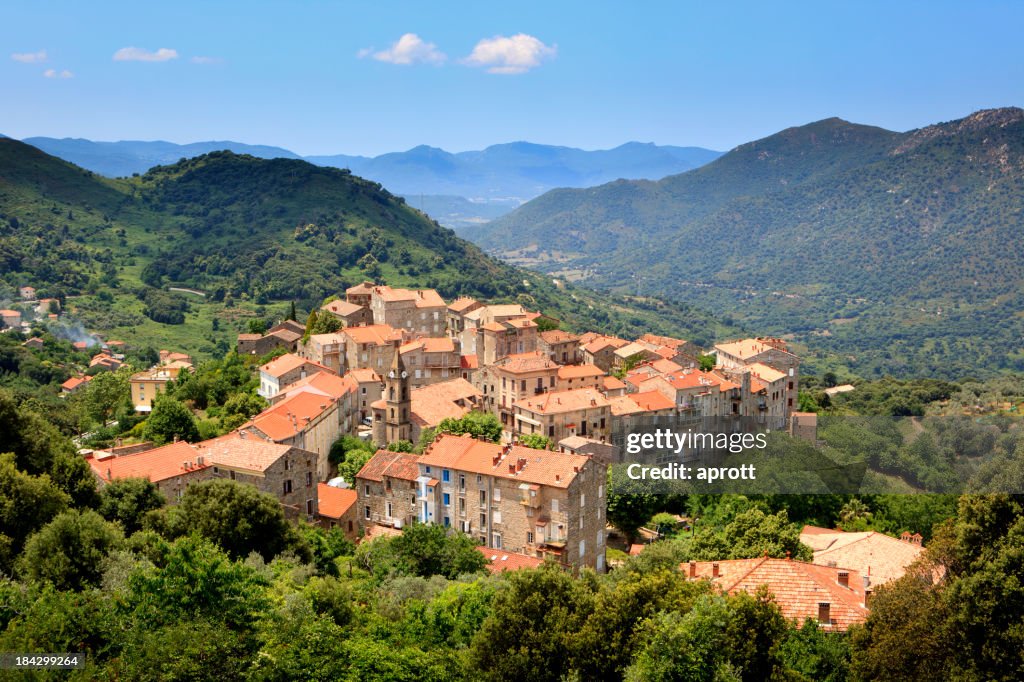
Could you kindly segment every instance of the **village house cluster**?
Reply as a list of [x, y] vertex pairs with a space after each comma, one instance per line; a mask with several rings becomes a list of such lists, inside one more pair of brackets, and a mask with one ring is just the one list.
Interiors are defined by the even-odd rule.
[[[549, 558], [569, 567], [606, 570], [606, 467], [621, 457], [611, 440], [615, 430], [643, 415], [732, 416], [787, 419], [796, 434], [813, 426], [813, 416], [796, 413], [800, 360], [777, 338], [739, 339], [703, 349], [686, 340], [647, 334], [631, 341], [594, 332], [575, 334], [557, 328], [558, 321], [516, 304], [492, 305], [464, 297], [447, 304], [435, 290], [406, 290], [364, 282], [321, 308], [340, 321], [336, 333], [306, 335], [303, 325], [288, 320], [259, 335], [239, 334], [237, 352], [252, 356], [284, 351], [259, 368], [259, 393], [270, 405], [230, 435], [196, 444], [178, 443], [139, 452], [132, 448], [91, 453], [88, 460], [101, 483], [129, 476], [149, 477], [173, 504], [190, 483], [220, 476], [247, 482], [278, 497], [288, 514], [342, 530], [353, 539], [396, 533], [411, 522], [441, 524], [476, 538], [494, 570], [530, 566]], [[711, 579], [728, 592], [756, 583], [774, 584], [785, 615], [814, 617], [833, 630], [864, 619], [871, 587], [902, 573], [921, 550], [912, 540], [805, 528], [816, 557], [813, 564], [773, 559], [690, 563], [681, 567], [686, 577]], [[504, 429], [500, 443], [441, 433], [418, 455], [386, 449], [398, 441], [418, 443], [424, 431], [474, 411], [492, 413]], [[346, 435], [367, 439], [379, 448], [351, 482], [331, 477], [330, 446]], [[132, 401], [141, 412], [190, 361], [166, 355], [155, 368], [132, 376]], [[519, 440], [532, 435], [547, 438], [551, 449], [526, 448]]]

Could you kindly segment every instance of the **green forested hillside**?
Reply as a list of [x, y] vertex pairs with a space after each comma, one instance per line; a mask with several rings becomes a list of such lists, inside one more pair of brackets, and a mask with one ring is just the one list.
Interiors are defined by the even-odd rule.
[[[3, 138], [0, 147], [0, 301], [14, 299], [17, 286], [33, 285], [41, 296], [58, 297], [88, 328], [128, 340], [175, 346], [201, 353], [212, 353], [229, 340], [245, 317], [282, 315], [294, 300], [302, 311], [311, 309], [326, 297], [367, 278], [405, 286], [435, 287], [446, 297], [467, 294], [494, 300], [516, 300], [564, 320], [568, 327], [594, 327], [625, 333], [655, 328], [707, 341], [726, 328], [683, 304], [647, 299], [631, 302], [555, 284], [550, 278], [500, 263], [375, 184], [340, 170], [287, 159], [264, 160], [221, 151], [152, 170], [139, 178], [107, 180], [16, 141]], [[189, 288], [206, 295], [177, 293], [170, 288]]]
[[490, 250], [548, 270], [584, 273], [585, 282], [614, 290], [666, 295], [717, 311], [756, 329], [783, 334], [808, 347], [812, 362], [821, 368], [845, 366], [863, 375], [929, 375], [952, 377], [1024, 368], [1024, 296], [1020, 284], [1024, 279], [1024, 110], [1004, 109], [979, 112], [962, 120], [900, 134], [829, 119], [744, 145], [705, 167], [655, 183], [619, 182], [587, 190], [563, 190], [545, 195], [469, 236]]

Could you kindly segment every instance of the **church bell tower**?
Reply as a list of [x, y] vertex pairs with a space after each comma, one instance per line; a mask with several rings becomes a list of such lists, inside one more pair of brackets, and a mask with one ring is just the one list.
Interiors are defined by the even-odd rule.
[[411, 441], [411, 402], [409, 384], [409, 375], [401, 358], [398, 344], [395, 345], [393, 362], [385, 380], [385, 445], [400, 440]]

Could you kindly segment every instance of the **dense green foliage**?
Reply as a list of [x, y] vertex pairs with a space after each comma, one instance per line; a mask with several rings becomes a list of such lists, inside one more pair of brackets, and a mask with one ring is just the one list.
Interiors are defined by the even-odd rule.
[[379, 186], [340, 170], [288, 159], [267, 160], [220, 151], [152, 170], [137, 178], [105, 180], [12, 139], [0, 139], [0, 298], [14, 298], [16, 287], [31, 283], [43, 295], [67, 300], [67, 309], [91, 329], [137, 343], [162, 344], [173, 333], [181, 349], [204, 355], [222, 355], [236, 332], [248, 329], [248, 320], [268, 317], [267, 305], [278, 305], [281, 319], [290, 315], [293, 303], [301, 313], [316, 310], [323, 299], [367, 278], [394, 285], [436, 288], [446, 299], [468, 294], [494, 301], [517, 302], [559, 318], [568, 327], [637, 335], [646, 331], [661, 331], [689, 338], [709, 338], [727, 328], [681, 302], [652, 300], [630, 301], [580, 290], [493, 259]]
[[796, 128], [739, 147], [702, 168], [654, 182], [620, 181], [587, 190], [555, 190], [466, 235], [491, 251], [536, 268], [584, 273], [586, 283], [622, 292], [680, 297], [708, 310], [723, 311], [746, 326], [764, 332], [790, 335], [809, 349], [808, 358], [820, 369], [846, 367], [863, 376], [929, 376], [950, 378], [1024, 368], [1024, 320], [1017, 313], [1024, 305], [1018, 284], [1024, 277], [1024, 254], [1018, 228], [1024, 203], [1024, 111], [1000, 109], [902, 134], [831, 119]]

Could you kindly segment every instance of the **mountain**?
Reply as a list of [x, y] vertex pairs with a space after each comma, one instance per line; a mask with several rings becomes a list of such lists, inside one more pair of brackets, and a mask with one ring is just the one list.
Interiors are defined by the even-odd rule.
[[212, 152], [225, 150], [262, 158], [300, 158], [296, 153], [277, 147], [247, 144], [229, 141], [211, 141], [182, 144], [160, 141], [132, 141], [100, 142], [77, 138], [65, 138], [31, 137], [22, 141], [44, 151], [79, 166], [109, 177], [122, 177], [144, 172], [155, 166], [171, 164], [185, 158], [190, 158]]
[[[696, 147], [675, 147], [631, 142], [610, 150], [586, 151], [578, 149], [518, 142], [453, 154], [430, 146], [419, 146], [404, 152], [390, 153], [374, 157], [340, 155], [304, 157], [317, 165], [349, 169], [359, 176], [382, 183], [390, 192], [407, 197], [416, 205], [430, 203], [436, 210], [429, 213], [448, 227], [460, 228], [486, 221], [510, 211], [523, 202], [555, 187], [583, 187], [621, 178], [657, 178], [695, 168], [717, 158], [721, 153]], [[182, 145], [160, 141], [149, 142], [137, 141], [97, 142], [83, 139], [35, 137], [24, 140], [50, 154], [109, 177], [122, 177], [215, 151], [227, 150], [260, 158], [302, 158], [291, 151], [277, 147], [252, 145], [228, 141], [209, 141]], [[466, 203], [452, 202], [451, 197], [461, 197]]]
[[819, 367], [844, 365], [868, 375], [916, 373], [947, 377], [1024, 368], [1024, 204], [1024, 110], [1011, 108], [981, 111], [963, 119], [901, 134], [830, 118], [740, 146], [704, 167], [654, 182], [619, 181], [592, 188], [551, 191], [496, 221], [469, 229], [465, 236], [514, 262], [574, 276], [591, 285], [615, 291], [666, 296], [718, 311], [752, 328], [785, 335], [809, 347]]
[[[67, 306], [88, 328], [131, 341], [143, 340], [208, 353], [228, 341], [246, 317], [282, 314], [293, 300], [305, 311], [356, 282], [372, 278], [395, 285], [437, 288], [447, 298], [463, 294], [537, 307], [575, 327], [594, 327], [629, 333], [651, 327], [706, 340], [726, 328], [688, 306], [647, 299], [637, 302], [587, 292], [493, 259], [374, 183], [341, 170], [289, 159], [263, 159], [220, 151], [154, 168], [137, 178], [106, 179], [15, 140], [0, 139], [0, 300], [13, 299], [16, 286], [33, 285], [41, 296], [66, 296]], [[195, 290], [191, 293], [175, 294], [173, 288]]]
[[452, 153], [433, 147], [419, 146], [405, 152], [386, 154], [373, 158], [345, 156], [319, 156], [307, 157], [313, 163], [349, 168], [356, 174], [377, 180], [396, 193], [408, 195], [423, 194], [455, 195], [472, 198], [493, 199], [515, 198], [527, 200], [555, 187], [581, 187], [621, 178], [657, 178], [698, 167], [716, 158], [721, 153], [695, 147], [673, 147], [631, 142], [610, 150], [586, 151], [574, 148], [516, 142], [491, 146], [483, 150]]

